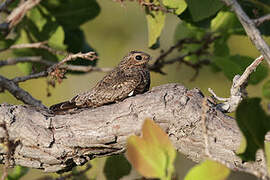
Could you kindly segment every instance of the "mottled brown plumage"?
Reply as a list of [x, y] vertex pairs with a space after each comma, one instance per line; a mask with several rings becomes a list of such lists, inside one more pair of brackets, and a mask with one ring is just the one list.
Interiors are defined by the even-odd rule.
[[150, 74], [147, 68], [148, 61], [150, 60], [150, 56], [144, 52], [136, 51], [132, 51], [126, 56], [125, 56], [115, 69], [114, 69], [108, 74], [100, 81], [89, 91], [78, 95], [68, 101], [57, 104], [50, 107], [50, 110], [57, 114], [68, 111], [71, 109], [76, 109], [88, 107], [97, 107], [115, 102], [121, 101], [129, 96], [143, 93], [149, 90], [150, 83]]

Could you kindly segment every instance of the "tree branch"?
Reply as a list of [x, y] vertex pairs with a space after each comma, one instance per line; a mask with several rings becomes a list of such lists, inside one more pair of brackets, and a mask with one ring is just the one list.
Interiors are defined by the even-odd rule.
[[[185, 60], [185, 57], [193, 55], [195, 55], [198, 57], [209, 53], [207, 51], [211, 43], [212, 43], [221, 36], [215, 36], [211, 33], [207, 33], [201, 40], [197, 40], [196, 38], [186, 38], [179, 40], [176, 44], [172, 46], [166, 51], [162, 52], [152, 65], [149, 66], [149, 70], [163, 74], [167, 74], [162, 71], [162, 69], [164, 66], [169, 64], [173, 64], [177, 62], [179, 63], [183, 63], [188, 66], [194, 69], [195, 69], [196, 73], [194, 77], [191, 79], [194, 79], [198, 73], [199, 69], [202, 65], [206, 65], [210, 63], [210, 61], [208, 60], [200, 60], [199, 58], [198, 62], [194, 63], [189, 62]], [[180, 51], [183, 49], [185, 44], [201, 44], [201, 47], [194, 51], [191, 51], [187, 53], [172, 59], [168, 59], [166, 60], [165, 58], [172, 53], [176, 49]]]
[[236, 0], [220, 0], [222, 1], [229, 6], [230, 6], [237, 16], [239, 20], [243, 26], [248, 36], [252, 42], [255, 46], [257, 48], [267, 61], [270, 66], [270, 48], [267, 44], [262, 37], [260, 32], [259, 31], [256, 27], [255, 23], [251, 20], [243, 10]]
[[[13, 65], [18, 63], [27, 62], [38, 63], [43, 64], [47, 66], [51, 66], [56, 64], [58, 64], [44, 59], [40, 56], [29, 56], [24, 57], [10, 58], [6, 60], [0, 60], [0, 66]], [[64, 69], [72, 71], [85, 72], [109, 72], [114, 68], [106, 67], [102, 67], [104, 68], [91, 66], [73, 65], [61, 65], [60, 68], [64, 68]], [[16, 83], [21, 82], [25, 81], [23, 80], [16, 79], [21, 77], [18, 77], [12, 80]], [[28, 77], [27, 80], [29, 79]], [[38, 76], [37, 74], [36, 76]], [[30, 78], [31, 80], [31, 77]]]
[[41, 56], [25, 56], [25, 57], [9, 58], [6, 60], [0, 60], [0, 67], [3, 66], [9, 65], [13, 65], [18, 63], [27, 62], [31, 62], [43, 64], [49, 66], [54, 64], [53, 62], [45, 60], [43, 60]]
[[26, 104], [35, 106], [44, 109], [48, 109], [40, 101], [34, 98], [27, 92], [22, 89], [14, 82], [13, 81], [6, 78], [0, 75], [0, 88], [6, 89], [7, 90], [19, 100], [20, 100]]
[[69, 53], [65, 51], [60, 50], [52, 48], [47, 45], [48, 43], [47, 41], [43, 41], [43, 42], [30, 43], [22, 44], [16, 44], [11, 46], [6, 49], [0, 49], [0, 52], [5, 50], [12, 49], [22, 49], [27, 48], [38, 49], [42, 49], [46, 50], [51, 53], [54, 54], [67, 56]]
[[[203, 129], [202, 116], [204, 116], [204, 124], [207, 124], [208, 146], [208, 150], [212, 158], [217, 159], [233, 170], [248, 172], [258, 177], [262, 177], [268, 174], [261, 161], [261, 155], [259, 154], [256, 162], [247, 162], [243, 163], [235, 153], [239, 147], [241, 139], [241, 133], [233, 119], [225, 115], [215, 108], [202, 94], [198, 89], [188, 90], [184, 87], [178, 84], [168, 84], [162, 86], [156, 87], [144, 94], [128, 98], [121, 102], [96, 108], [88, 109], [83, 109], [76, 114], [56, 115], [50, 115], [45, 112], [26, 106], [16, 106], [4, 104], [0, 105], [0, 123], [5, 124], [8, 132], [9, 140], [14, 146], [12, 156], [9, 163], [15, 165], [20, 165], [35, 168], [39, 168], [49, 172], [55, 172], [69, 169], [74, 166], [83, 164], [96, 157], [100, 157], [124, 152], [126, 147], [126, 139], [132, 134], [139, 134], [141, 130], [141, 126], [145, 118], [149, 117], [155, 120], [168, 134], [176, 149], [184, 154], [191, 159], [197, 162], [206, 158], [205, 149], [205, 141], [203, 133]], [[7, 155], [5, 149], [1, 149], [0, 159], [1, 163], [5, 163]], [[4, 139], [5, 135], [4, 130], [0, 128], [0, 139]], [[203, 102], [208, 106], [206, 112], [203, 106]]]
[[[27, 92], [20, 88], [17, 84], [17, 83], [32, 79], [43, 77], [45, 77], [49, 75], [55, 78], [59, 81], [63, 78], [64, 75], [63, 75], [66, 70], [67, 69], [60, 69], [66, 62], [74, 60], [77, 58], [82, 58], [87, 59], [92, 61], [93, 60], [97, 58], [95, 52], [89, 52], [87, 53], [83, 53], [71, 54], [58, 63], [56, 63], [49, 67], [47, 70], [34, 74], [26, 75], [28, 76], [17, 77], [11, 80], [4, 77], [0, 75], [0, 92], [6, 89], [7, 90], [19, 100], [23, 101], [25, 104], [32, 105], [38, 107], [42, 109], [48, 109], [40, 101], [34, 98]], [[8, 60], [3, 63], [5, 65], [26, 61], [26, 59], [15, 59], [11, 60]], [[35, 59], [30, 59], [30, 61], [36, 61], [43, 62], [43, 60], [37, 59], [33, 58]]]
[[265, 22], [266, 21], [270, 21], [270, 14], [268, 14], [266, 15], [261, 17], [253, 20], [256, 25], [258, 26]]
[[252, 74], [264, 59], [264, 58], [262, 55], [257, 58], [247, 67], [242, 75], [237, 75], [233, 78], [233, 82], [230, 91], [230, 97], [228, 98], [222, 98], [217, 96], [211, 88], [208, 89], [208, 90], [213, 96], [213, 98], [219, 101], [223, 101], [224, 102], [218, 105], [218, 106], [221, 111], [226, 112], [234, 112], [243, 99], [244, 98], [247, 96], [246, 89], [250, 75]]
[[10, 29], [18, 24], [22, 19], [27, 12], [28, 11], [38, 4], [42, 0], [28, 0], [26, 1], [21, 1], [21, 2], [18, 7], [15, 8], [12, 12], [7, 18], [6, 21], [9, 25], [9, 29]]

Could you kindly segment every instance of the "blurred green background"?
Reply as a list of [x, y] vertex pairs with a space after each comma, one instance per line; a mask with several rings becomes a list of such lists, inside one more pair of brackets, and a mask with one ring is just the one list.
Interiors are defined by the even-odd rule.
[[[150, 50], [147, 46], [147, 26], [144, 11], [136, 2], [126, 2], [123, 6], [119, 3], [108, 0], [97, 0], [101, 8], [101, 12], [94, 20], [90, 21], [82, 26], [89, 44], [98, 52], [99, 56], [98, 67], [112, 67], [116, 66], [123, 56], [127, 54], [130, 50], [141, 50], [147, 52], [152, 55], [154, 60], [159, 54], [161, 49], [167, 49], [173, 45], [173, 37], [175, 29], [180, 20], [177, 17], [169, 14], [166, 20], [165, 28], [160, 39], [161, 48], [157, 50]], [[194, 82], [190, 80], [196, 71], [184, 65], [174, 64], [163, 68], [167, 75], [162, 75], [157, 73], [151, 72], [152, 87], [168, 83], [180, 83], [184, 85], [188, 88], [192, 88], [196, 87], [202, 90], [205, 95], [209, 95], [207, 90], [210, 86], [220, 97], [225, 97], [229, 96], [231, 82], [224, 76], [222, 72], [214, 74], [209, 67], [202, 68], [199, 75]], [[104, 73], [90, 73], [81, 75], [73, 75], [67, 74], [67, 78], [61, 84], [57, 84], [56, 88], [48, 87], [52, 95], [47, 98], [47, 86], [46, 79], [42, 78], [37, 80], [31, 80], [21, 84], [22, 87], [36, 98], [41, 100], [47, 106], [69, 99], [79, 93], [85, 91], [94, 86], [96, 82], [100, 80], [104, 75]], [[246, 37], [234, 36], [229, 41], [231, 53], [236, 54], [247, 55], [252, 57], [256, 57], [260, 54]], [[182, 178], [187, 171], [194, 163], [180, 156], [177, 162], [178, 166], [177, 173]], [[0, 74], [10, 78], [24, 75], [16, 66], [0, 68]], [[17, 101], [14, 97], [7, 92], [0, 94], [0, 103], [21, 104], [21, 102]], [[256, 86], [248, 86], [248, 92], [250, 96], [261, 96], [260, 87], [263, 83]], [[34, 179], [46, 175], [38, 170], [32, 170], [22, 179]], [[229, 179], [256, 179], [248, 174], [236, 175], [234, 172]], [[4, 59], [10, 55], [7, 53], [0, 58]], [[101, 174], [98, 179], [103, 179]], [[172, 57], [177, 54], [172, 54]]]

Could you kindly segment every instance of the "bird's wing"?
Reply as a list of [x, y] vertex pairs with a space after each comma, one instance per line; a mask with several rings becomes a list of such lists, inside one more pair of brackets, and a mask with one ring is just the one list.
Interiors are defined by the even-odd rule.
[[101, 106], [101, 105], [110, 103], [120, 101], [129, 96], [136, 88], [140, 83], [142, 79], [141, 75], [135, 71], [131, 70], [125, 71], [126, 72], [116, 71], [115, 71], [111, 73], [106, 76], [91, 90], [90, 91], [83, 94], [77, 96], [73, 99], [76, 103], [76, 105], [81, 106]]

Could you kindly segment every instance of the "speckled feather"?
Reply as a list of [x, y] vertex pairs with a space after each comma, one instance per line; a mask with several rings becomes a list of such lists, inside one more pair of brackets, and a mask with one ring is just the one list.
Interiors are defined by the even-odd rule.
[[84, 93], [80, 94], [76, 96], [70, 100], [51, 106], [50, 110], [57, 114], [67, 111], [71, 109], [76, 109], [88, 107], [97, 107], [115, 102], [121, 101], [126, 98], [131, 94], [134, 95], [143, 93], [149, 90], [150, 84], [150, 75], [147, 65], [150, 59], [149, 55], [143, 52], [137, 51], [131, 51], [128, 55], [124, 57], [122, 61], [118, 65], [118, 66], [109, 73], [90, 90]]

